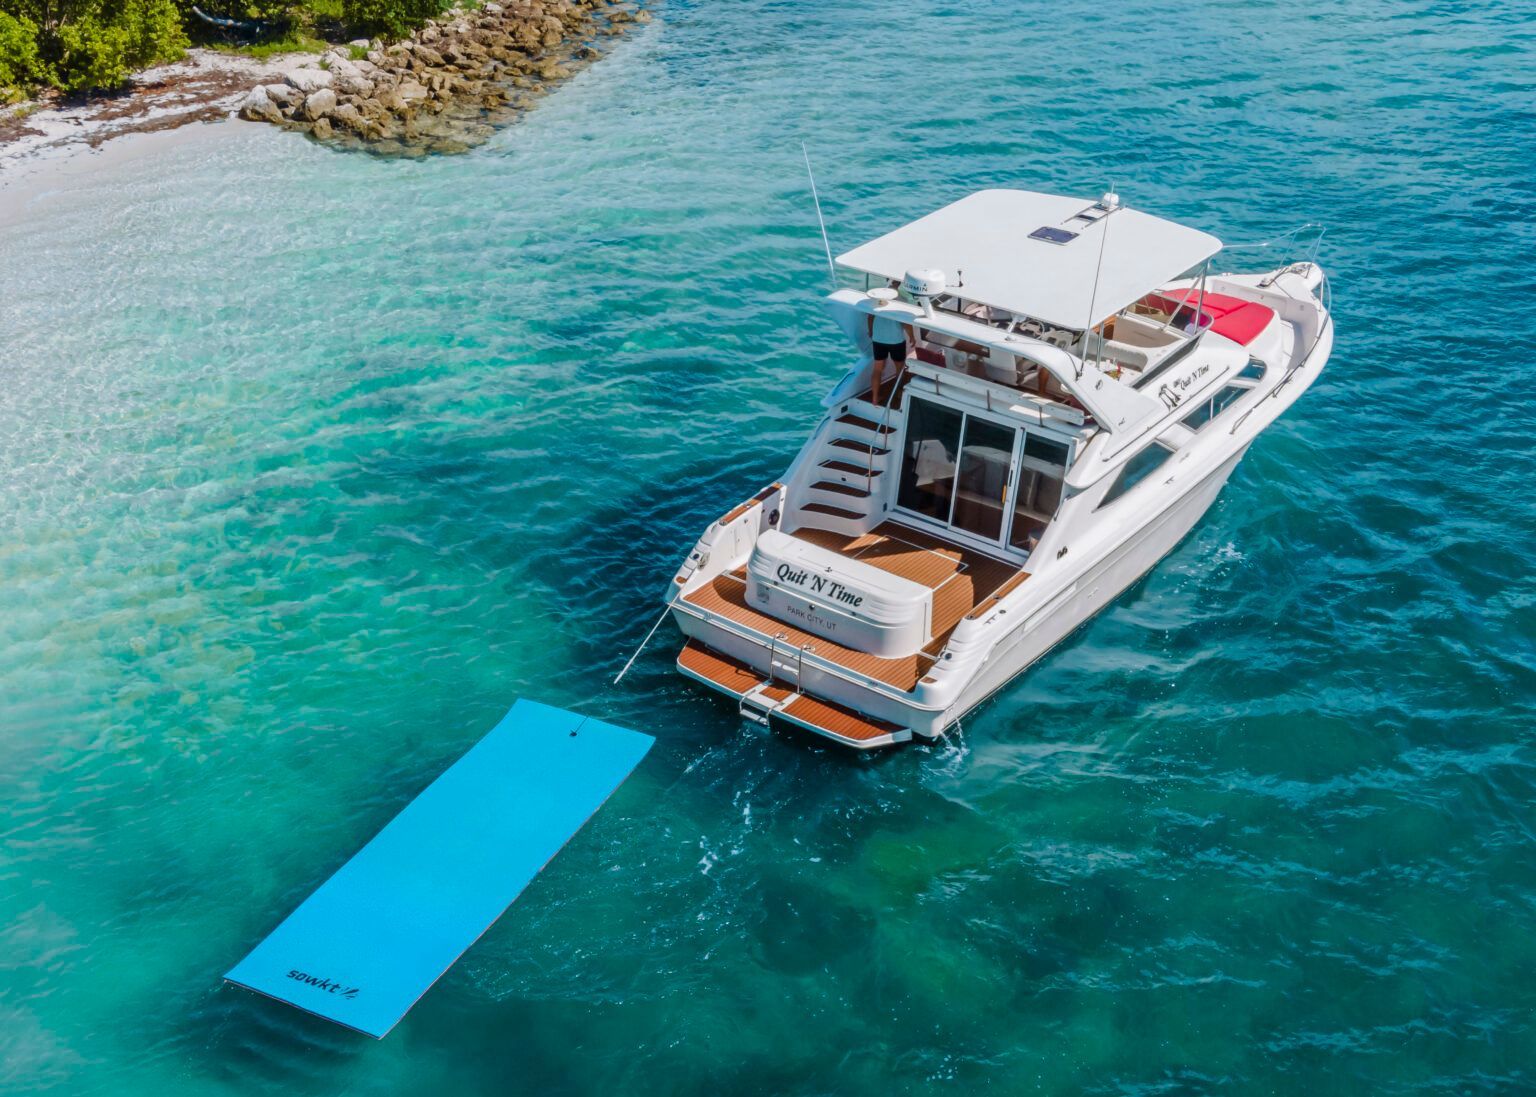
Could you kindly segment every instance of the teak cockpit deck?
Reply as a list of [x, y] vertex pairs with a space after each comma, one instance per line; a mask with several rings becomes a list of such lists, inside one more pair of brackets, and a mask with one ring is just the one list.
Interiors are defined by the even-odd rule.
[[798, 529], [792, 536], [928, 587], [934, 592], [933, 637], [918, 653], [886, 659], [847, 647], [757, 611], [748, 602], [745, 568], [725, 573], [685, 597], [688, 603], [718, 614], [745, 628], [773, 639], [787, 656], [804, 647], [844, 668], [910, 692], [931, 666], [956, 625], [1009, 581], [1024, 575], [1016, 566], [940, 540], [919, 530], [888, 521], [866, 534], [850, 535], [809, 527]]

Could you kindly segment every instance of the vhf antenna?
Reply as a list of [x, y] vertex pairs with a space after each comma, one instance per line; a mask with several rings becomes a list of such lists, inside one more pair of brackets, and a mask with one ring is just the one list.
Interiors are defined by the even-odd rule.
[[805, 142], [801, 141], [802, 151], [811, 187], [825, 252], [832, 289], [837, 290], [837, 278], [824, 219], [819, 202], [819, 198]]

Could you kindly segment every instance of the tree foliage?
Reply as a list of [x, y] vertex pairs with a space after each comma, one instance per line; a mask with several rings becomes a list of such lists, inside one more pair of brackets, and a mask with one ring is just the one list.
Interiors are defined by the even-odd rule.
[[25, 88], [44, 82], [47, 78], [47, 71], [38, 52], [37, 43], [38, 28], [34, 22], [24, 16], [18, 17], [0, 9], [0, 90], [7, 88]]
[[0, 84], [24, 88], [50, 83], [67, 91], [110, 88], [120, 85], [132, 70], [179, 57], [189, 42], [175, 0], [0, 0]]
[[189, 43], [189, 31], [207, 40], [211, 32], [191, 11], [194, 2], [213, 14], [262, 24], [268, 37], [286, 36], [297, 26], [326, 28], [327, 38], [337, 31], [394, 38], [405, 36], [448, 6], [448, 0], [0, 0], [0, 103], [7, 88], [29, 91], [46, 85], [74, 91], [119, 87], [133, 70], [178, 58]]
[[362, 34], [398, 38], [407, 35], [414, 29], [443, 11], [446, 5], [438, 0], [342, 0], [342, 18], [347, 25]]

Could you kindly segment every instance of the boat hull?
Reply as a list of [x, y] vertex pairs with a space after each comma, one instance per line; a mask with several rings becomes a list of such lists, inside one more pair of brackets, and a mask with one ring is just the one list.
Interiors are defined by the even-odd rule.
[[[954, 702], [943, 708], [928, 708], [811, 661], [800, 662], [777, 675], [785, 684], [911, 730], [932, 739], [1014, 679], [1150, 571], [1181, 542], [1206, 513], [1246, 451], [1244, 446], [1150, 521], [1134, 536], [1121, 541], [1069, 586], [1070, 593], [1003, 636]], [[722, 621], [702, 616], [680, 602], [674, 604], [674, 619], [684, 635], [747, 665], [766, 671], [771, 657], [759, 639]]]
[[943, 714], [939, 730], [960, 719], [1022, 673], [1145, 576], [1188, 535], [1208, 511], [1248, 448], [1243, 447], [1182, 497], [1174, 506], [1159, 514], [1139, 535], [1122, 542], [1069, 587], [1072, 593], [1057, 602], [1036, 622], [1028, 620], [1000, 641], [953, 706]]

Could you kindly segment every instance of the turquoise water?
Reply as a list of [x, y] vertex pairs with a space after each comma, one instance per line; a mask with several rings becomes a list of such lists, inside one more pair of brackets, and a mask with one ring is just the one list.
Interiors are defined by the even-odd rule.
[[[1520, 4], [1332, 4], [686, 3], [674, 0], [645, 28], [487, 147], [465, 157], [404, 164], [338, 155], [266, 128], [232, 125], [53, 185], [0, 232], [0, 1086], [6, 1094], [1200, 1093], [1468, 1093], [1536, 1090], [1536, 625], [1532, 267], [1536, 30]], [[674, 675], [667, 632], [618, 688], [607, 684], [652, 621], [667, 575], [708, 520], [782, 471], [847, 357], [816, 303], [826, 275], [799, 154], [804, 139], [817, 166], [835, 248], [845, 248], [980, 185], [1021, 185], [1094, 195], [1112, 180], [1127, 201], [1245, 242], [1310, 219], [1327, 222], [1339, 338], [1324, 379], [1254, 448], [1204, 523], [1161, 567], [944, 743], [863, 760], [761, 733]], [[218, 976], [521, 695], [573, 706], [660, 736], [644, 767], [387, 1041], [376, 1044], [219, 983]]]

